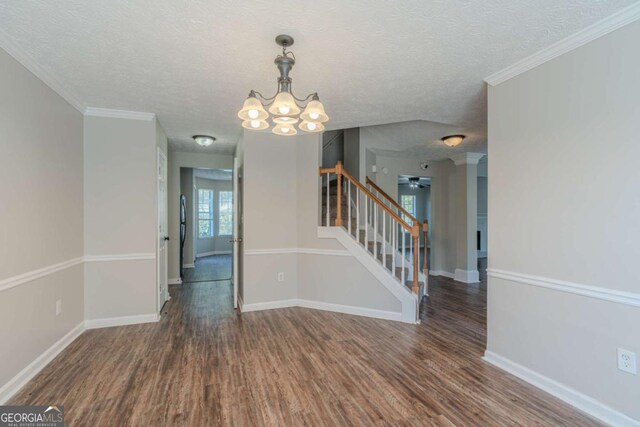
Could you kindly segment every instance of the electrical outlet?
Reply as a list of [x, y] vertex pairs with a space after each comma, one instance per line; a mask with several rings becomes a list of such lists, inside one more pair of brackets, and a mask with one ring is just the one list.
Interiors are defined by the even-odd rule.
[[618, 369], [622, 371], [637, 375], [636, 354], [628, 350], [618, 348], [617, 351]]
[[277, 276], [278, 283], [279, 282], [284, 282], [285, 278], [284, 276], [284, 272], [279, 272]]
[[62, 312], [62, 300], [60, 299], [59, 298], [56, 302], [56, 315], [60, 315]]

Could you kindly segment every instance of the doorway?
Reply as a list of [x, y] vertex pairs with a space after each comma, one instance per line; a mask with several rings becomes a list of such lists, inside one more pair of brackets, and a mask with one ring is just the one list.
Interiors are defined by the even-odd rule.
[[234, 225], [234, 204], [233, 171], [229, 169], [211, 169], [182, 167], [180, 173], [181, 205], [184, 204], [184, 212], [180, 218], [184, 231], [181, 241], [182, 264], [181, 277], [183, 285], [198, 283], [208, 283], [223, 287], [231, 287]]

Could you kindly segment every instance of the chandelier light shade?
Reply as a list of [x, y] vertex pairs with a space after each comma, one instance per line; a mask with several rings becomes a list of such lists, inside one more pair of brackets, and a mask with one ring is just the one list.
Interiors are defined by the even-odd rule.
[[307, 121], [303, 121], [299, 126], [301, 130], [308, 132], [321, 132], [325, 129], [322, 123], [316, 122]]
[[296, 104], [296, 102], [292, 94], [285, 92], [281, 92], [277, 94], [275, 99], [272, 105], [269, 109], [269, 113], [276, 115], [298, 115], [301, 110]]
[[304, 111], [301, 115], [301, 119], [306, 121], [323, 123], [328, 121], [329, 119], [324, 110], [324, 107], [322, 103], [316, 100], [311, 100], [307, 105]]
[[254, 96], [250, 95], [245, 101], [242, 108], [237, 116], [243, 120], [264, 120], [268, 118], [269, 114], [265, 110], [261, 102]]
[[206, 135], [195, 135], [192, 137], [197, 144], [203, 147], [207, 147], [213, 144], [213, 142], [217, 139], [213, 137]]
[[297, 134], [297, 131], [294, 126], [291, 125], [277, 124], [272, 130], [274, 134], [285, 136], [292, 136]]
[[247, 129], [259, 131], [257, 130], [263, 130], [268, 128], [269, 124], [264, 120], [259, 120], [255, 119], [257, 120], [246, 120], [242, 122], [242, 126]]
[[465, 139], [465, 135], [451, 135], [441, 138], [444, 143], [444, 144], [450, 147], [454, 147], [458, 145]]
[[295, 62], [295, 55], [286, 49], [294, 43], [293, 37], [286, 35], [278, 35], [275, 42], [282, 47], [282, 54], [277, 56], [274, 62], [280, 73], [277, 92], [274, 96], [267, 98], [257, 91], [251, 90], [241, 109], [238, 113], [238, 117], [243, 120], [242, 125], [245, 129], [260, 131], [270, 128], [269, 118], [273, 124], [272, 132], [278, 135], [288, 136], [297, 135], [296, 124], [299, 130], [307, 132], [320, 132], [325, 129], [324, 125], [329, 119], [319, 98], [317, 93], [312, 93], [303, 98], [297, 98], [292, 91], [292, 80], [289, 74]]
[[296, 124], [299, 120], [296, 116], [276, 116], [274, 117], [273, 117], [272, 121], [277, 124], [287, 124], [292, 125]]

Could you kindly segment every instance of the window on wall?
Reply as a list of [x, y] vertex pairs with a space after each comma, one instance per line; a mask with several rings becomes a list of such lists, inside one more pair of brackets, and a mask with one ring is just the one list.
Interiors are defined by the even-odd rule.
[[218, 202], [218, 234], [222, 236], [229, 236], [233, 234], [233, 193], [230, 191], [220, 191], [218, 194], [219, 197]]
[[214, 233], [213, 214], [213, 208], [214, 204], [213, 200], [214, 194], [213, 190], [207, 189], [198, 189], [198, 238], [204, 238], [213, 237]]
[[[414, 217], [416, 217], [416, 195], [401, 195], [400, 204], [404, 210], [405, 209], [408, 212]], [[409, 218], [403, 212], [402, 216], [405, 221], [409, 223]]]

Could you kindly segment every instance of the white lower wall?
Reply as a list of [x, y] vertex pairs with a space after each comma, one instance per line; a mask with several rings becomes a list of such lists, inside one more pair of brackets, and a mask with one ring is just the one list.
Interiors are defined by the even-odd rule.
[[156, 274], [156, 262], [154, 258], [150, 260], [129, 260], [89, 262], [85, 263], [85, 318], [89, 320], [115, 318], [126, 316], [144, 315], [157, 313]]
[[[294, 253], [274, 253], [270, 254], [251, 255], [247, 254], [244, 259], [244, 272], [243, 283], [244, 293], [243, 300], [244, 304], [251, 304], [287, 300], [297, 298], [298, 275], [297, 268], [297, 255]], [[278, 273], [284, 272], [284, 282], [278, 282]]]
[[390, 312], [402, 313], [402, 306], [399, 300], [384, 287], [355, 257], [308, 254], [298, 254], [297, 258], [298, 262], [298, 275], [301, 279], [298, 284], [298, 297], [301, 299]]
[[[602, 405], [640, 419], [640, 377], [617, 370], [616, 357], [616, 348], [620, 347], [634, 351], [640, 355], [640, 328], [632, 326], [640, 324], [640, 310], [635, 306], [527, 284], [517, 281], [491, 277], [488, 304], [488, 335], [487, 350], [505, 358], [587, 396], [595, 397]], [[599, 408], [603, 413], [607, 413], [606, 409]]]
[[[15, 376], [70, 331], [83, 322], [83, 265], [80, 263], [73, 266], [0, 292], [0, 311], [2, 318], [0, 325], [0, 376], [0, 401], [5, 398], [4, 389]], [[56, 316], [55, 305], [57, 300], [62, 300], [62, 313]]]

